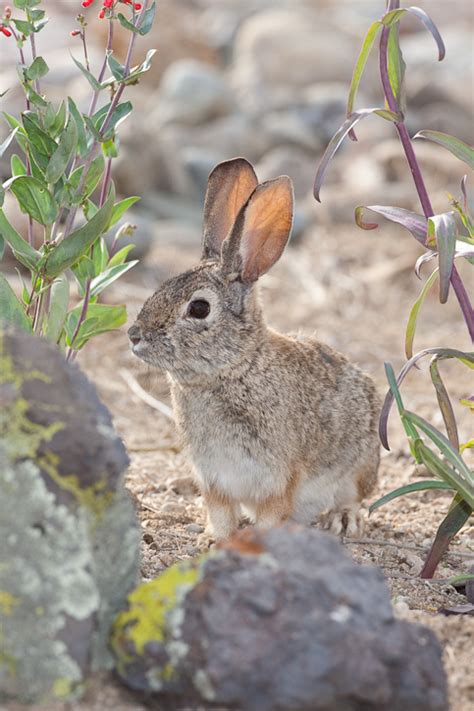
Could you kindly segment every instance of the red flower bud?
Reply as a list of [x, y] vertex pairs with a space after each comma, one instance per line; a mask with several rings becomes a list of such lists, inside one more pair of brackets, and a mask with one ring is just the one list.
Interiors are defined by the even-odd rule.
[[70, 36], [75, 37], [81, 35], [81, 31], [79, 30], [74, 30], [70, 32]]
[[94, 1], [95, 0], [83, 0], [82, 2], [82, 6], [85, 8], [89, 7]]
[[4, 34], [6, 37], [10, 37], [12, 34], [12, 32], [7, 28], [3, 25], [0, 25], [0, 32]]
[[98, 18], [100, 19], [104, 19], [105, 15], [105, 11], [103, 8], [98, 14]]
[[133, 6], [136, 11], [138, 11], [142, 9], [142, 5], [139, 3], [134, 3], [134, 5]]
[[103, 7], [109, 9], [113, 7], [113, 4], [114, 0], [103, 0]]

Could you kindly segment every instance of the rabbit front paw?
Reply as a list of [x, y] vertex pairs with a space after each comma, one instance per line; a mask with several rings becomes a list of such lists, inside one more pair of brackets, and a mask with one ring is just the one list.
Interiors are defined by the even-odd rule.
[[365, 520], [362, 509], [358, 503], [341, 509], [327, 511], [321, 518], [322, 527], [337, 536], [360, 537], [363, 535]]

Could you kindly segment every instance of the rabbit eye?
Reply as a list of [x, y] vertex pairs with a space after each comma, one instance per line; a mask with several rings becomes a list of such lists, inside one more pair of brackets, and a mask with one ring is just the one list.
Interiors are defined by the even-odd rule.
[[199, 319], [203, 319], [206, 318], [210, 311], [210, 304], [206, 300], [202, 299], [198, 299], [191, 302], [189, 306], [188, 312], [191, 317]]

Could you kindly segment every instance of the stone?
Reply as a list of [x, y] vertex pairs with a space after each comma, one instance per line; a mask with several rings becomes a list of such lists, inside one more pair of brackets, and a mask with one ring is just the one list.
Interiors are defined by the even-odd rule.
[[230, 708], [242, 711], [338, 711], [356, 709], [394, 711], [441, 711], [447, 708], [446, 681], [439, 642], [429, 629], [395, 618], [383, 574], [375, 568], [359, 566], [346, 555], [338, 541], [324, 532], [293, 526], [284, 526], [264, 532], [248, 528], [204, 557], [174, 565], [156, 579], [138, 587], [129, 597], [128, 608], [117, 616], [111, 639], [118, 674], [130, 687], [157, 693], [157, 703], [169, 709], [196, 708]]
[[1, 652], [0, 657], [0, 698], [43, 703], [78, 695], [90, 671], [111, 666], [108, 642], [110, 624], [137, 580], [139, 535], [132, 504], [123, 486], [123, 475], [129, 463], [125, 448], [113, 429], [110, 414], [98, 398], [95, 389], [77, 367], [68, 363], [56, 347], [42, 339], [25, 334], [5, 333], [0, 334], [0, 539], [2, 543], [0, 573]]
[[156, 98], [157, 111], [153, 114], [159, 127], [168, 123], [180, 123], [191, 126], [198, 125], [231, 112], [234, 107], [234, 100], [225, 79], [217, 69], [205, 63], [192, 59], [182, 59], [170, 65], [164, 73]]

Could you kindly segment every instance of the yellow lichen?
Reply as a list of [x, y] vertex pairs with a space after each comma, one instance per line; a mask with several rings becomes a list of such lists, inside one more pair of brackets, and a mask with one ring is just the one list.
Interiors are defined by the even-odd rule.
[[[175, 606], [196, 583], [200, 576], [200, 560], [176, 564], [164, 572], [156, 579], [138, 586], [128, 597], [129, 606], [127, 610], [119, 614], [114, 622], [111, 641], [112, 647], [119, 658], [126, 662], [131, 660], [127, 653], [124, 660], [123, 641], [132, 641], [134, 653], [141, 655], [149, 642], [165, 642], [167, 633], [167, 615], [173, 610]], [[170, 664], [166, 664], [161, 671], [162, 678], [170, 678], [173, 674], [173, 668]]]
[[58, 699], [65, 699], [69, 697], [73, 689], [73, 685], [70, 679], [64, 678], [58, 678], [53, 681], [52, 692], [54, 697]]
[[0, 608], [2, 612], [5, 616], [11, 616], [14, 607], [20, 604], [20, 599], [14, 596], [8, 591], [0, 590]]

